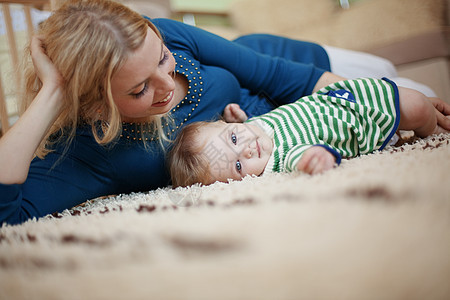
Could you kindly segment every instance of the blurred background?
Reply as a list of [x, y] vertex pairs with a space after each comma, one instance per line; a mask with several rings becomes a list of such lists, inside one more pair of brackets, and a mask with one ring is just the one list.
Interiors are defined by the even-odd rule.
[[[240, 35], [251, 33], [268, 33], [354, 50], [369, 52], [386, 58], [393, 62], [401, 77], [406, 77], [430, 86], [439, 97], [450, 103], [450, 25], [450, 0], [117, 0], [137, 11], [152, 18], [162, 17], [175, 19], [210, 31], [228, 39], [233, 39]], [[20, 0], [14, 1], [0, 0], [0, 119], [3, 132], [17, 119], [16, 96], [18, 87], [16, 83], [20, 80], [20, 74], [15, 71], [21, 56], [22, 49], [38, 24], [48, 16], [51, 10], [59, 6], [65, 0]]]

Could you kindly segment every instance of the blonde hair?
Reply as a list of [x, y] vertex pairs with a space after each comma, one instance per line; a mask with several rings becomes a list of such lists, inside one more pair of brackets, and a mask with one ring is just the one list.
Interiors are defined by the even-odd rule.
[[178, 134], [174, 142], [173, 148], [170, 150], [168, 158], [169, 166], [173, 187], [183, 186], [181, 187], [189, 186], [196, 183], [208, 184], [212, 183], [213, 179], [210, 170], [210, 163], [206, 156], [202, 154], [206, 143], [201, 143], [198, 138], [199, 137], [200, 129], [205, 126], [209, 126], [215, 124], [215, 122], [201, 121], [186, 125]]
[[[37, 150], [36, 155], [43, 158], [48, 152], [51, 144], [62, 139], [66, 140], [67, 145], [73, 140], [77, 126], [81, 124], [90, 126], [97, 143], [105, 145], [113, 141], [120, 135], [122, 128], [122, 121], [118, 109], [113, 100], [111, 89], [111, 78], [122, 65], [129, 55], [143, 44], [149, 27], [160, 37], [160, 33], [150, 21], [123, 5], [112, 1], [102, 0], [69, 0], [41, 24], [38, 34], [41, 36], [46, 53], [60, 72], [64, 80], [64, 104], [62, 112], [53, 125]], [[42, 83], [37, 76], [32, 65], [28, 48], [23, 91], [20, 108], [21, 114], [25, 111], [42, 87]], [[161, 117], [151, 116], [147, 122], [153, 122], [155, 131], [160, 137], [164, 135], [161, 129]]]

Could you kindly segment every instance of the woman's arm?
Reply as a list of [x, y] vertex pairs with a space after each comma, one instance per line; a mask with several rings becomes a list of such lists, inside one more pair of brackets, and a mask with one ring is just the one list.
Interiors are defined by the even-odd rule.
[[43, 50], [41, 40], [37, 37], [33, 37], [31, 44], [31, 49], [32, 57], [36, 72], [43, 83], [41, 90], [33, 101], [30, 106], [14, 125], [0, 140], [0, 183], [5, 184], [18, 184], [22, 183], [26, 180], [31, 161], [37, 148], [60, 113], [63, 104], [62, 81], [61, 76]]
[[[266, 36], [266, 42], [270, 43], [270, 47], [262, 47], [261, 52], [254, 50], [245, 44], [230, 41], [201, 29], [171, 20], [163, 19], [158, 19], [153, 21], [160, 30], [169, 48], [176, 52], [181, 51], [187, 53], [203, 65], [220, 68], [227, 71], [238, 80], [241, 87], [248, 90], [254, 95], [263, 92], [271, 98], [281, 104], [292, 102], [303, 96], [311, 94], [317, 82], [326, 70], [315, 66], [312, 62], [310, 56], [306, 56], [303, 61], [294, 61], [289, 53], [296, 52], [301, 52], [306, 49], [295, 49], [294, 42], [288, 43], [286, 39], [275, 36]], [[279, 43], [285, 41], [284, 47], [274, 47]]]

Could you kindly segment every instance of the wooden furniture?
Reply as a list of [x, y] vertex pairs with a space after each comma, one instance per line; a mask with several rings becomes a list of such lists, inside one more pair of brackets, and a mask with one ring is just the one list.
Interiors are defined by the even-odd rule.
[[[56, 8], [58, 4], [58, 0], [22, 0], [10, 1], [0, 0], [1, 8], [6, 34], [8, 53], [12, 67], [12, 70], [16, 70], [20, 61], [20, 53], [17, 42], [16, 33], [13, 27], [14, 21], [12, 17], [11, 8], [11, 4], [18, 4], [23, 11], [25, 18], [26, 28], [28, 39], [32, 36], [34, 30], [31, 11], [32, 7], [35, 7], [52, 9]], [[9, 129], [10, 125], [9, 118], [10, 114], [8, 111], [6, 100], [6, 87], [4, 79], [0, 77], [0, 122], [1, 128], [0, 135], [4, 134]], [[13, 74], [13, 78], [12, 83], [17, 85], [20, 81], [20, 74], [16, 71]], [[4, 66], [0, 66], [0, 68], [4, 68]], [[18, 88], [18, 86], [12, 88]]]

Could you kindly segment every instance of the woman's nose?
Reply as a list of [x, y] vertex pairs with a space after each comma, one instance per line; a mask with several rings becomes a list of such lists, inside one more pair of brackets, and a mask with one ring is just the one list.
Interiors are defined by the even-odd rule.
[[155, 86], [156, 84], [155, 90], [159, 92], [160, 93], [166, 93], [175, 89], [175, 82], [173, 77], [173, 73], [161, 73], [159, 77], [158, 75], [158, 80], [155, 80]]

